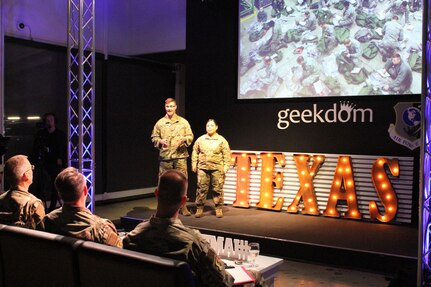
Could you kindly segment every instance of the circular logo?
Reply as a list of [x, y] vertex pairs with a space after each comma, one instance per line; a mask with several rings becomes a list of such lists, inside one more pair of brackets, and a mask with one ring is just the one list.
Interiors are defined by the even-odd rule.
[[415, 126], [420, 125], [421, 121], [421, 116], [420, 111], [418, 108], [412, 107], [410, 107], [403, 111], [403, 120], [405, 124], [412, 127], [413, 126]]

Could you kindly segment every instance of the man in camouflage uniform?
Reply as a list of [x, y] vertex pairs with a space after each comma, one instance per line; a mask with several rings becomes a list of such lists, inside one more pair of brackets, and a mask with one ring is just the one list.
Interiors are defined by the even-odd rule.
[[160, 176], [158, 186], [155, 192], [158, 203], [156, 213], [148, 220], [143, 221], [123, 239], [124, 248], [179, 260], [187, 262], [190, 266], [199, 282], [198, 286], [232, 286], [234, 279], [224, 268], [224, 264], [210, 245], [201, 235], [199, 231], [185, 227], [178, 217], [180, 208], [184, 205], [187, 200], [186, 192], [187, 190], [187, 178], [180, 172], [176, 170], [168, 170]]
[[383, 39], [377, 42], [377, 46], [378, 46], [382, 56], [383, 61], [386, 62], [387, 58], [391, 57], [394, 52], [400, 48], [400, 43], [404, 38], [403, 28], [398, 21], [399, 19], [397, 15], [394, 15], [391, 21], [385, 23], [382, 31], [383, 35]]
[[353, 38], [351, 39], [347, 39], [344, 41], [345, 51], [343, 52], [345, 57], [355, 64], [356, 67], [362, 67], [362, 61], [361, 63], [360, 58], [362, 55], [362, 48], [360, 42]]
[[[151, 136], [152, 142], [157, 149], [159, 149], [159, 176], [168, 169], [179, 169], [187, 178], [187, 157], [189, 156], [187, 148], [192, 142], [194, 137], [189, 122], [185, 119], [175, 113], [177, 108], [176, 101], [172, 98], [168, 98], [165, 102], [166, 115], [157, 122], [154, 127]], [[183, 215], [191, 215], [185, 204], [182, 209]]]
[[398, 94], [404, 94], [409, 91], [412, 83], [412, 72], [411, 68], [408, 63], [405, 62], [401, 57], [399, 53], [394, 53], [391, 59], [387, 61], [384, 67], [390, 76], [390, 81], [382, 87], [386, 91], [392, 92]]
[[305, 58], [302, 56], [298, 56], [297, 60], [297, 64], [301, 65], [302, 71], [302, 76], [300, 80], [301, 83], [303, 87], [309, 89], [314, 90], [313, 85], [313, 84], [319, 80], [320, 74], [320, 70], [315, 62], [313, 61], [309, 58]]
[[45, 213], [44, 206], [41, 200], [37, 198], [32, 194], [28, 192], [29, 187], [33, 181], [33, 172], [34, 166], [30, 164], [26, 156], [22, 155], [17, 155], [12, 157], [5, 162], [4, 173], [5, 179], [10, 185], [10, 190], [0, 195], [0, 223], [10, 225], [19, 226], [32, 229], [44, 230], [43, 220]]
[[351, 27], [354, 22], [356, 18], [356, 13], [355, 9], [353, 5], [351, 5], [349, 1], [344, 1], [343, 3], [344, 7], [341, 18], [335, 26], [340, 27], [344, 27], [348, 28]]
[[203, 216], [203, 211], [210, 185], [213, 192], [213, 199], [216, 210], [216, 216], [219, 218], [223, 217], [222, 209], [224, 201], [223, 196], [223, 188], [225, 175], [229, 169], [230, 164], [231, 152], [228, 143], [225, 138], [217, 133], [218, 126], [214, 119], [207, 120], [206, 129], [207, 133], [197, 139], [193, 147], [192, 158], [192, 171], [197, 173], [197, 181], [196, 201], [197, 209], [195, 217], [199, 218]]
[[72, 167], [68, 167], [58, 174], [55, 180], [55, 186], [64, 203], [63, 207], [56, 209], [45, 216], [45, 230], [49, 232], [104, 244], [122, 248], [122, 241], [114, 225], [110, 220], [101, 218], [93, 214], [85, 207], [86, 199], [88, 192], [85, 179], [79, 171]]
[[314, 13], [310, 13], [310, 11], [306, 11], [305, 13], [304, 11], [304, 18], [300, 20], [296, 20], [295, 22], [297, 26], [296, 30], [297, 29], [301, 32], [310, 31], [308, 32], [314, 31], [317, 27], [317, 19]]
[[322, 29], [322, 35], [320, 41], [318, 45], [318, 49], [323, 53], [327, 54], [338, 45], [334, 28], [334, 26], [327, 23], [323, 21], [324, 22], [320, 22], [320, 25]]
[[404, 24], [408, 24], [410, 23], [409, 16], [410, 10], [409, 12], [408, 2], [406, 1], [401, 0], [397, 0], [392, 3], [392, 5], [385, 11], [389, 14], [389, 18], [392, 18], [392, 16], [397, 15], [401, 20], [404, 15]]

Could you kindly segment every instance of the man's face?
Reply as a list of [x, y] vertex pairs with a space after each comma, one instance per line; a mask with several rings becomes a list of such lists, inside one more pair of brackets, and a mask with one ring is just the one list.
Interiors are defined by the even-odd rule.
[[166, 114], [170, 117], [173, 117], [171, 116], [175, 115], [177, 107], [175, 102], [171, 102], [165, 105]]
[[392, 59], [392, 63], [395, 65], [399, 64], [401, 60], [401, 59], [397, 57], [393, 57]]
[[265, 65], [269, 66], [270, 64], [271, 66], [271, 58], [265, 58], [264, 61]]
[[54, 127], [55, 127], [55, 120], [54, 116], [50, 115], [48, 115], [45, 119], [45, 124], [46, 128], [49, 128], [47, 129]]
[[29, 179], [29, 180], [30, 185], [33, 181], [33, 170], [34, 166], [32, 165], [31, 164], [28, 160], [26, 160], [24, 166], [25, 164], [25, 173], [28, 179]]

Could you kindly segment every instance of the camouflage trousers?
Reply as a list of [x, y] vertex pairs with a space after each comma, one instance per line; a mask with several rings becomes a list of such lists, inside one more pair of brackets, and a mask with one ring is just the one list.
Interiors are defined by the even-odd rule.
[[167, 170], [175, 169], [181, 171], [188, 179], [187, 164], [187, 158], [179, 158], [181, 159], [176, 159], [165, 161], [160, 161], [159, 168], [159, 176], [165, 172]]
[[213, 192], [213, 200], [216, 207], [220, 207], [224, 204], [223, 193], [223, 188], [225, 176], [223, 172], [219, 170], [208, 170], [198, 169], [197, 176], [197, 185], [196, 198], [195, 202], [197, 206], [202, 206], [205, 204], [208, 192], [210, 187]]

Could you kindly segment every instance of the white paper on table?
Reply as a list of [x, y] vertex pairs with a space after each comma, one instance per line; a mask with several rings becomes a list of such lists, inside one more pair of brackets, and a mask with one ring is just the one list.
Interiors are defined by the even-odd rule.
[[361, 68], [357, 67], [355, 67], [351, 72], [351, 74], [358, 74], [360, 72]]
[[375, 30], [377, 33], [378, 34], [381, 36], [383, 35], [383, 32], [381, 27], [376, 28]]
[[381, 76], [385, 78], [389, 77], [389, 73], [384, 69], [380, 69], [376, 71], [381, 75]]
[[244, 266], [238, 266], [234, 268], [225, 269], [227, 272], [231, 274], [234, 278], [235, 279], [234, 284], [241, 284], [248, 283], [256, 281], [255, 280], [251, 275], [245, 268]]

